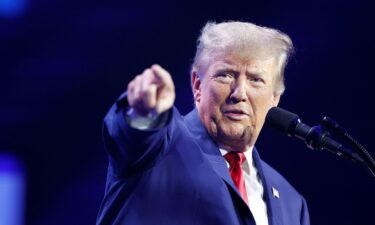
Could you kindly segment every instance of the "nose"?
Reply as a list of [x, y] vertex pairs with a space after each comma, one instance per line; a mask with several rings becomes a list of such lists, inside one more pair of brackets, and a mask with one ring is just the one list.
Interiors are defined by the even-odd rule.
[[235, 80], [236, 81], [232, 83], [232, 86], [230, 98], [231, 101], [236, 103], [238, 102], [242, 102], [247, 100], [247, 86], [246, 79], [243, 79], [239, 77], [239, 78]]

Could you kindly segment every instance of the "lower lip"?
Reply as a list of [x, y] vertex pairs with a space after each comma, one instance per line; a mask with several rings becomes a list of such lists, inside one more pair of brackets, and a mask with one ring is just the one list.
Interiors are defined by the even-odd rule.
[[246, 114], [238, 113], [227, 112], [226, 114], [225, 112], [226, 117], [228, 117], [230, 119], [238, 121], [243, 120], [247, 118], [247, 115]]

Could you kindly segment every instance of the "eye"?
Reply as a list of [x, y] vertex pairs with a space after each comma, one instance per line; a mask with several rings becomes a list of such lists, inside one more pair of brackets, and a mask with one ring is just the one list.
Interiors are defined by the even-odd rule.
[[217, 76], [220, 77], [231, 77], [231, 75], [229, 73], [225, 72], [221, 72], [217, 73]]
[[253, 76], [249, 78], [250, 81], [257, 84], [264, 84], [265, 83], [264, 79], [260, 78], [262, 77], [257, 76]]
[[250, 80], [254, 82], [262, 82], [262, 79], [258, 78], [251, 78]]
[[220, 81], [224, 82], [228, 82], [232, 80], [234, 78], [233, 74], [232, 74], [228, 72], [218, 72], [215, 74], [215, 78]]

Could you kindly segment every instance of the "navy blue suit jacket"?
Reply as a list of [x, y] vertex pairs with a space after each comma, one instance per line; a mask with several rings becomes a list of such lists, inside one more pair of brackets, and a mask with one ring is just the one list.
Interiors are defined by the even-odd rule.
[[[104, 128], [104, 139], [109, 158], [109, 164], [106, 189], [104, 199], [97, 220], [98, 225], [116, 224], [169, 225], [238, 225], [242, 224], [255, 225], [253, 217], [248, 207], [239, 194], [231, 178], [225, 161], [220, 152], [218, 147], [210, 137], [200, 120], [195, 109], [184, 117], [174, 108], [169, 111], [169, 118], [164, 127], [158, 129], [143, 131], [131, 128], [126, 121], [125, 115], [124, 96], [110, 110], [105, 119]], [[309, 218], [307, 207], [304, 199], [281, 175], [260, 159], [255, 148], [253, 157], [264, 186], [264, 199], [267, 205], [269, 225], [309, 225]], [[279, 198], [275, 198], [271, 188], [278, 190]]]

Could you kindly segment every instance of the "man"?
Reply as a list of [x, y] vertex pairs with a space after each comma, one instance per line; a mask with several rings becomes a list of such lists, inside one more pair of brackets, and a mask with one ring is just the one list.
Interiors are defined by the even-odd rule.
[[283, 75], [288, 56], [292, 48], [292, 42], [288, 36], [276, 30], [241, 22], [228, 22], [218, 24], [208, 23], [204, 28], [198, 42], [197, 51], [191, 72], [192, 89], [196, 108], [186, 116], [181, 116], [173, 105], [175, 98], [174, 84], [169, 73], [158, 65], [154, 65], [132, 80], [129, 84], [126, 93], [122, 95], [106, 116], [104, 127], [104, 138], [109, 157], [109, 165], [105, 197], [96, 224], [157, 224], [190, 225], [194, 224], [235, 225], [241, 224], [274, 225], [286, 225], [309, 224], [309, 217], [305, 201], [285, 179], [263, 161], [259, 157], [254, 145], [262, 127], [267, 113], [270, 108], [277, 105], [284, 90]]

